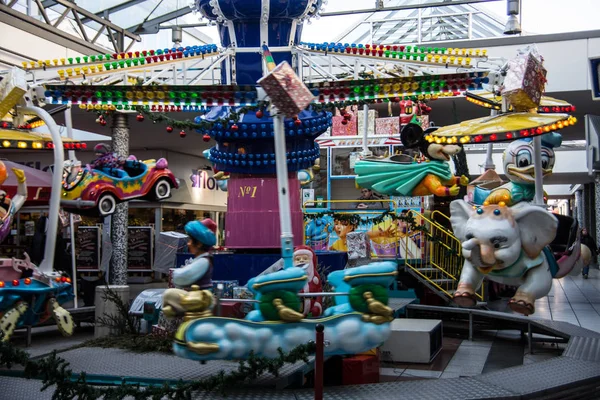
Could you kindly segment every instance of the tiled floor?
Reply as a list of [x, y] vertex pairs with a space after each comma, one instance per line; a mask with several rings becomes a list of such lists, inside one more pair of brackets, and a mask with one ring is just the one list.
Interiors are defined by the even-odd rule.
[[[479, 337], [472, 341], [444, 338], [444, 349], [432, 364], [424, 365], [413, 365], [401, 364], [385, 367], [381, 369], [381, 381], [432, 378], [453, 378], [461, 376], [473, 376], [513, 366], [542, 361], [554, 357], [560, 356], [566, 344], [534, 343], [534, 354], [529, 354], [527, 344], [520, 340], [520, 331], [500, 331], [498, 332], [489, 332], [483, 337]], [[592, 330], [600, 332], [600, 270], [590, 268], [588, 280], [580, 276], [568, 276], [562, 279], [553, 281], [553, 286], [549, 295], [536, 302], [536, 313], [530, 318], [539, 318], [567, 322]], [[493, 309], [512, 313], [505, 302], [494, 302]]]
[[568, 276], [559, 280], [554, 280], [552, 290], [548, 296], [536, 302], [536, 316], [554, 320], [568, 322], [592, 330], [600, 332], [600, 271], [596, 269], [590, 269], [589, 274], [589, 278], [584, 280], [582, 276]]
[[[535, 313], [531, 318], [551, 319], [551, 320], [567, 322], [595, 331], [600, 332], [600, 271], [597, 269], [590, 269], [588, 279], [583, 279], [582, 275], [574, 276], [568, 276], [561, 279], [557, 279], [553, 280], [553, 286], [548, 296], [538, 300], [535, 304]], [[500, 308], [494, 307], [498, 311], [512, 312], [504, 302]]]

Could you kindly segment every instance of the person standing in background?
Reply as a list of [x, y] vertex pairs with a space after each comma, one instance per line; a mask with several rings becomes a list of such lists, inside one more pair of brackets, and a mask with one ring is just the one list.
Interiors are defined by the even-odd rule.
[[[597, 264], [597, 256], [598, 252], [596, 240], [591, 236], [586, 228], [583, 228], [581, 232], [581, 243], [589, 248], [591, 252], [591, 260], [590, 264], [596, 266]], [[588, 279], [589, 268], [589, 264], [583, 268], [582, 272], [584, 279]]]
[[[356, 206], [357, 209], [387, 209], [388, 207], [383, 201], [376, 202], [372, 200], [386, 200], [380, 196], [375, 193], [370, 189], [362, 188], [361, 191], [361, 196], [356, 200], [360, 200], [359, 201]], [[366, 202], [360, 202], [364, 200], [370, 200]]]

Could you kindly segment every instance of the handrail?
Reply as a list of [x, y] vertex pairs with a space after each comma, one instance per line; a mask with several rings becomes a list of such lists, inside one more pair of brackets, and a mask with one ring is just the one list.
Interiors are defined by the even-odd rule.
[[[353, 200], [318, 200], [319, 203], [391, 203], [394, 207], [392, 208], [397, 209], [398, 204], [396, 200], [390, 199], [363, 200], [355, 199]], [[303, 213], [310, 214], [311, 212], [307, 210], [306, 204], [313, 204], [317, 202], [317, 200], [310, 200], [303, 202], [302, 207]], [[360, 211], [352, 212], [341, 210], [338, 212], [335, 210], [331, 210], [329, 211], [341, 214], [346, 213], [346, 214], [350, 213], [354, 214], [359, 213], [363, 213]], [[361, 210], [360, 208], [356, 210]]]
[[[429, 218], [414, 210], [409, 210], [410, 214], [429, 229], [425, 232], [421, 232], [421, 237], [422, 243], [419, 250], [420, 254], [416, 257], [407, 257], [405, 264], [412, 272], [425, 280], [427, 284], [431, 285], [447, 296], [452, 297], [452, 291], [456, 290], [462, 270], [462, 266], [464, 261], [462, 255], [462, 244], [452, 233], [448, 228], [433, 220], [434, 216], [441, 216], [449, 221], [449, 217], [438, 211], [434, 211]], [[484, 285], [476, 295], [480, 300], [484, 300]], [[408, 232], [405, 238], [406, 242], [406, 247], [408, 250], [412, 234]], [[454, 251], [455, 255], [448, 256], [447, 251]], [[427, 267], [434, 269], [422, 269], [425, 260]], [[443, 239], [434, 241], [428, 240], [430, 238]], [[444, 254], [439, 250], [442, 249]], [[418, 259], [418, 263], [414, 261]]]

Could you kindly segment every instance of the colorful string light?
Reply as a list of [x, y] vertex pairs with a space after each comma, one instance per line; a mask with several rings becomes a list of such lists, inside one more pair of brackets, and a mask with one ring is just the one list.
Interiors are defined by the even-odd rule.
[[483, 49], [474, 49], [434, 47], [414, 46], [408, 45], [358, 44], [326, 42], [321, 44], [301, 42], [300, 47], [311, 51], [327, 53], [332, 53], [366, 57], [393, 59], [401, 61], [405, 61], [429, 63], [449, 65], [461, 65], [467, 67], [471, 66], [473, 59], [487, 58], [487, 50]]
[[[45, 95], [48, 103], [59, 104], [77, 104], [84, 105], [89, 109], [102, 110], [105, 106], [125, 110], [141, 106], [148, 106], [153, 111], [198, 111], [198, 107], [207, 106], [254, 106], [258, 104], [258, 96], [255, 86], [159, 86], [137, 87], [109, 86], [98, 87], [55, 85], [47, 85]], [[489, 82], [486, 72], [447, 74], [439, 76], [423, 76], [370, 80], [357, 80], [307, 84], [315, 98], [315, 103], [334, 103], [342, 105], [360, 102], [391, 100], [397, 102], [407, 98], [424, 99], [442, 97], [461, 96], [468, 90], [482, 89], [482, 85]]]
[[574, 116], [569, 116], [564, 119], [547, 124], [528, 129], [504, 131], [505, 132], [496, 132], [489, 134], [461, 135], [444, 136], [436, 135], [436, 131], [424, 137], [429, 143], [446, 143], [450, 144], [459, 142], [463, 144], [472, 143], [478, 143], [499, 142], [542, 135], [554, 131], [562, 129], [568, 126], [572, 126], [578, 121]]
[[142, 65], [146, 63], [185, 58], [205, 55], [218, 52], [218, 47], [214, 43], [200, 46], [188, 46], [184, 47], [159, 49], [154, 50], [134, 51], [108, 54], [100, 54], [88, 56], [50, 59], [26, 62], [22, 62], [23, 68], [27, 70], [44, 69], [55, 67], [68, 67], [72, 65], [97, 64], [96, 67], [105, 67], [107, 62], [112, 68], [112, 62], [116, 60], [118, 67], [123, 60], [125, 66], [128, 60], [131, 65]]

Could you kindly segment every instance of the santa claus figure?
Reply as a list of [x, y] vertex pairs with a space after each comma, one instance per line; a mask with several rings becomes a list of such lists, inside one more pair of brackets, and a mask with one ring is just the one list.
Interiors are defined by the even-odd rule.
[[[295, 266], [300, 267], [306, 270], [308, 278], [306, 285], [299, 293], [319, 293], [323, 290], [321, 280], [317, 270], [317, 259], [313, 250], [307, 246], [298, 246], [295, 250], [293, 256]], [[322, 313], [322, 297], [305, 297], [303, 301], [303, 314], [306, 316], [319, 317]]]

